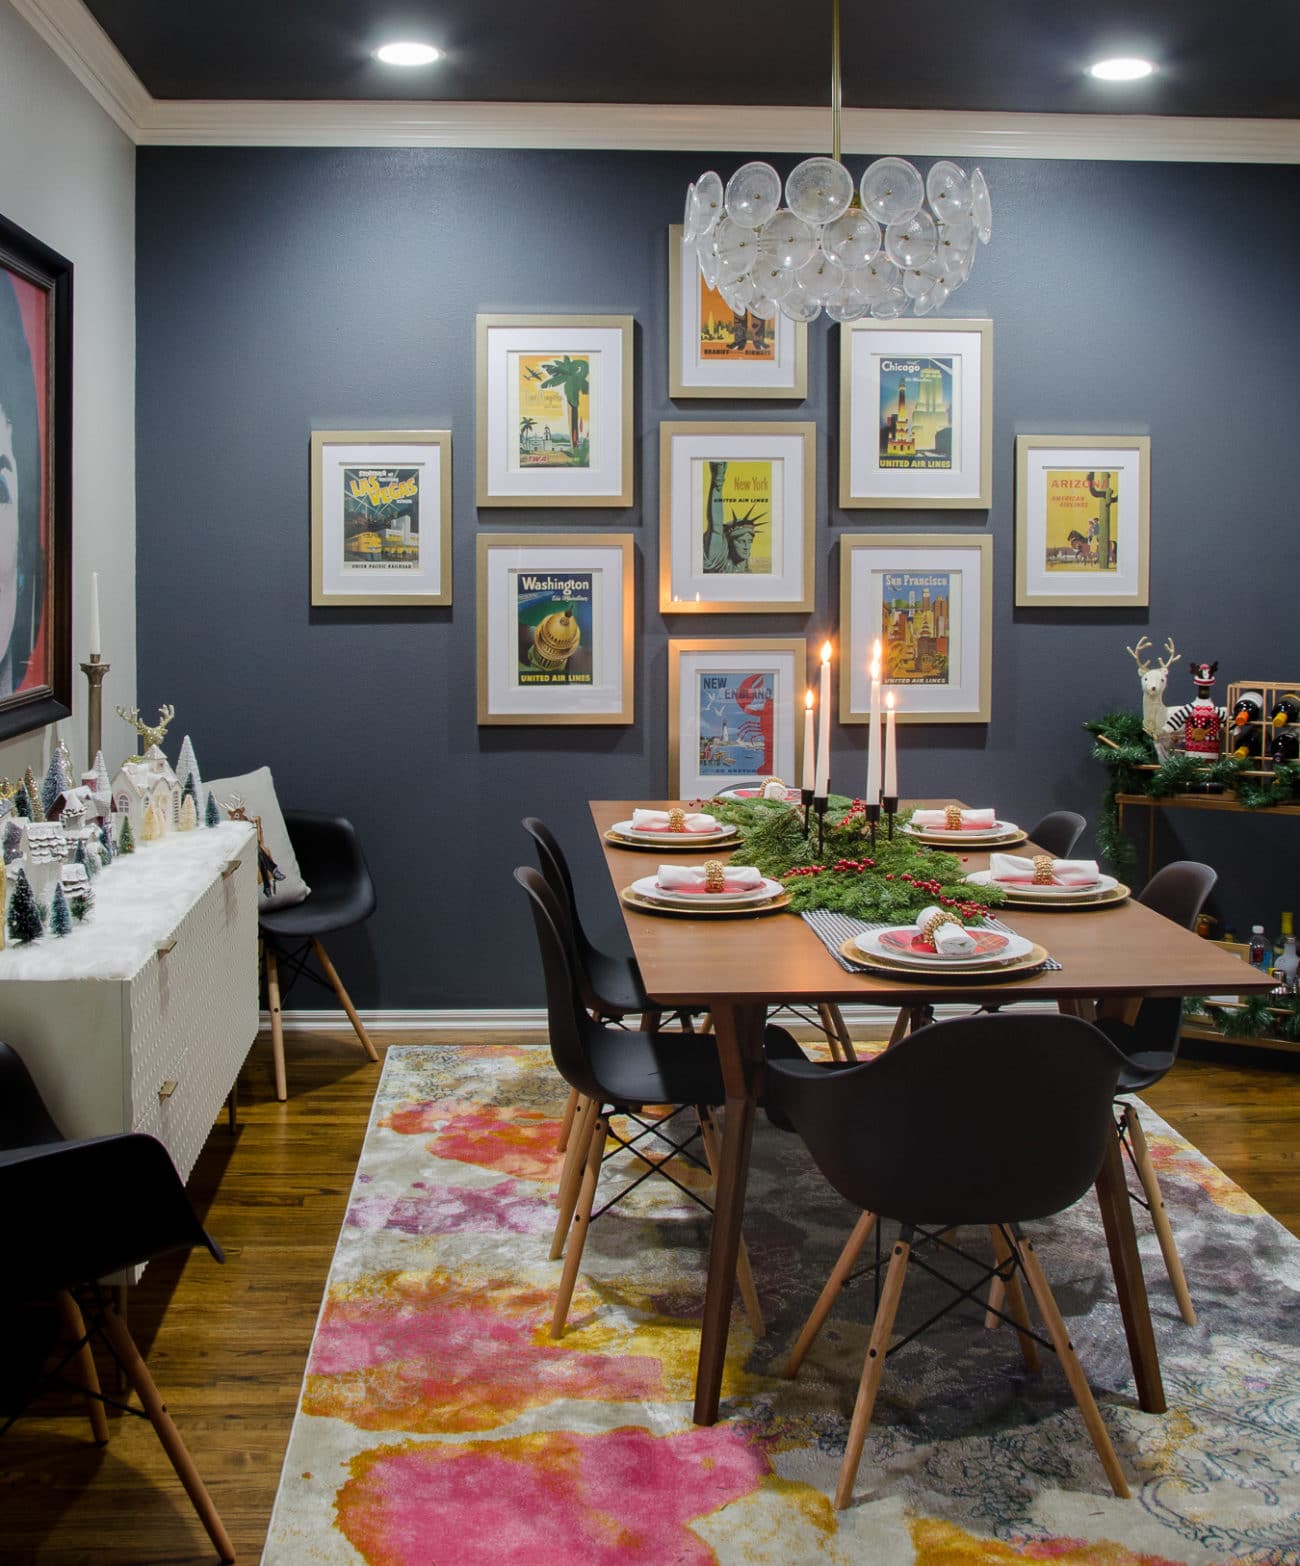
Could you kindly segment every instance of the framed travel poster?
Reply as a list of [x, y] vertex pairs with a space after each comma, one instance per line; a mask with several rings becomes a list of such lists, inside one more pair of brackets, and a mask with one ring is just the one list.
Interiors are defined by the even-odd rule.
[[312, 546], [312, 606], [383, 606], [444, 605], [452, 603], [451, 432], [443, 431], [314, 431], [311, 437]]
[[1150, 436], [1020, 435], [1016, 441], [1016, 605], [1042, 607], [1137, 607], [1149, 604]]
[[478, 722], [482, 725], [580, 725], [631, 724], [633, 720], [633, 543], [631, 534], [525, 534], [483, 533], [478, 538], [477, 630], [478, 640]]
[[840, 723], [868, 723], [870, 716], [870, 664], [874, 640], [881, 640], [882, 692], [894, 691], [897, 722], [987, 722], [989, 718], [992, 582], [992, 541], [988, 536], [908, 534], [886, 535], [842, 535], [841, 540], [841, 602]]
[[816, 425], [811, 422], [753, 421], [738, 423], [663, 423], [660, 427], [660, 609], [662, 613], [809, 612], [814, 606], [814, 527]]
[[745, 638], [737, 639], [669, 639], [669, 796], [682, 799], [706, 798], [749, 779], [779, 777], [789, 786], [797, 786], [802, 747], [795, 716], [808, 682], [806, 643], [800, 638]]
[[920, 321], [856, 321], [841, 328], [840, 505], [847, 508], [987, 508], [991, 502], [992, 436], [992, 321], [985, 320]]
[[72, 559], [72, 264], [26, 231], [0, 217], [0, 739], [17, 735], [69, 716], [72, 696], [71, 565]]
[[807, 392], [807, 326], [778, 314], [768, 322], [748, 312], [735, 312], [703, 278], [692, 249], [683, 248], [681, 224], [669, 226], [669, 347], [670, 397], [676, 398], [766, 398], [805, 399]]
[[477, 451], [476, 498], [478, 506], [629, 506], [632, 502], [633, 334], [631, 316], [478, 315], [477, 320]]

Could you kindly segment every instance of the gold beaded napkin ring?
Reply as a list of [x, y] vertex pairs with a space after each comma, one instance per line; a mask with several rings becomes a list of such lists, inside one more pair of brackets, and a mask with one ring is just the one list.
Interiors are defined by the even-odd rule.
[[955, 805], [949, 805], [945, 807], [946, 823], [946, 829], [956, 831], [962, 828], [962, 808]]
[[712, 893], [722, 893], [725, 889], [725, 877], [723, 863], [717, 860], [707, 860], [704, 865], [705, 883], [706, 891]]
[[940, 926], [947, 923], [951, 923], [962, 929], [961, 921], [948, 912], [940, 910], [930, 916], [920, 928], [921, 939], [937, 950], [935, 939], [935, 933]]
[[684, 832], [686, 828], [686, 812], [680, 807], [673, 807], [668, 814], [668, 829], [673, 832]]
[[1042, 885], [1051, 885], [1054, 881], [1054, 857], [1047, 854], [1038, 854], [1033, 857], [1033, 884]]

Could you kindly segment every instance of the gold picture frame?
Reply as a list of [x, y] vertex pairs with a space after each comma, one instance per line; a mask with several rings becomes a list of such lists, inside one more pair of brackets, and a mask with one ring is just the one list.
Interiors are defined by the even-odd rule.
[[479, 507], [625, 507], [633, 501], [633, 317], [629, 315], [481, 315], [476, 316], [476, 502]]
[[669, 226], [669, 395], [675, 399], [707, 398], [804, 400], [807, 395], [807, 326], [778, 313], [770, 322], [748, 315], [729, 343], [724, 340], [729, 327], [728, 316], [735, 322], [735, 313], [705, 284], [693, 254], [684, 253], [682, 224]]
[[449, 605], [452, 601], [451, 430], [316, 430], [310, 440], [311, 534], [311, 604], [315, 607], [400, 607]]
[[804, 638], [669, 638], [669, 676], [668, 793], [678, 799], [704, 798], [739, 783], [761, 777], [779, 777], [790, 787], [797, 787], [802, 763], [802, 729], [798, 720], [808, 682], [808, 648]]
[[923, 319], [857, 321], [841, 326], [840, 506], [846, 508], [988, 509], [992, 500], [992, 320], [983, 319]]
[[660, 425], [660, 611], [664, 614], [709, 613], [808, 613], [815, 607], [815, 495], [817, 426], [811, 421], [752, 420], [736, 422], [665, 422]]
[[840, 542], [840, 723], [869, 723], [871, 648], [876, 637], [882, 641], [882, 692], [894, 691], [898, 723], [985, 723], [990, 717], [993, 539], [981, 534], [842, 534]]
[[477, 716], [479, 725], [630, 725], [634, 720], [634, 551], [632, 534], [535, 533], [529, 534], [484, 532], [477, 539]]
[[1022, 434], [1016, 437], [1016, 605], [1030, 607], [1146, 607], [1149, 603], [1150, 524], [1150, 435], [1103, 436]]

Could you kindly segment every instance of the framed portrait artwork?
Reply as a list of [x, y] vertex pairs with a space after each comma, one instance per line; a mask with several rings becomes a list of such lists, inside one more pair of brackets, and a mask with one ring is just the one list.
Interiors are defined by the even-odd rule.
[[754, 421], [733, 423], [663, 423], [660, 427], [660, 608], [662, 613], [807, 612], [814, 608], [815, 423]]
[[736, 639], [669, 639], [669, 795], [682, 799], [708, 797], [747, 779], [778, 777], [794, 787], [799, 776], [801, 741], [795, 716], [807, 683], [807, 647], [800, 638], [744, 638]]
[[988, 320], [920, 321], [856, 321], [841, 328], [840, 505], [847, 508], [987, 508], [991, 502], [992, 436], [992, 323]]
[[33, 236], [0, 217], [0, 739], [18, 735], [70, 715], [72, 693], [71, 598], [72, 522], [72, 264]]
[[1019, 435], [1016, 441], [1016, 605], [1044, 607], [1145, 607], [1149, 601], [1150, 436], [1081, 436]]
[[479, 725], [611, 725], [633, 723], [633, 543], [631, 534], [530, 534], [480, 533], [477, 552], [478, 716]]
[[841, 536], [841, 598], [840, 723], [869, 722], [872, 642], [881, 639], [882, 691], [893, 691], [898, 722], [961, 723], [989, 721], [992, 582], [992, 541], [988, 536], [901, 534]]
[[314, 431], [311, 437], [312, 544], [312, 606], [385, 606], [444, 605], [452, 603], [451, 433], [443, 431]]
[[477, 452], [476, 497], [478, 506], [618, 507], [632, 504], [633, 317], [629, 316], [478, 315], [477, 320]]
[[703, 278], [693, 250], [683, 247], [681, 224], [669, 226], [669, 347], [670, 397], [676, 398], [780, 398], [801, 400], [807, 396], [807, 326], [777, 314], [771, 321], [732, 308]]

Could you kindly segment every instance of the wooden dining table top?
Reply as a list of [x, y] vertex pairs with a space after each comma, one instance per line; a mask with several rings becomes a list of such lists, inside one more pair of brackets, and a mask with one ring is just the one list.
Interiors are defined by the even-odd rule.
[[[997, 917], [1008, 927], [1045, 948], [1063, 966], [1014, 980], [957, 983], [927, 972], [886, 977], [844, 971], [805, 921], [788, 911], [727, 918], [651, 914], [620, 905], [646, 990], [653, 999], [673, 1007], [709, 998], [744, 1001], [761, 995], [768, 1003], [831, 1001], [892, 1006], [919, 1000], [1061, 999], [1261, 992], [1272, 986], [1267, 976], [1130, 898], [1122, 903], [1081, 910], [996, 909]], [[634, 808], [671, 808], [677, 801], [590, 801], [590, 807], [616, 892], [654, 871], [658, 862], [653, 853], [620, 846], [604, 837], [611, 825], [629, 819]], [[665, 843], [661, 860], [700, 864], [704, 857], [731, 858], [730, 853]], [[970, 846], [957, 855], [971, 873], [988, 867], [989, 851]], [[1015, 853], [1033, 852], [1033, 845], [1015, 845]], [[909, 802], [929, 807], [950, 801]]]

